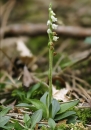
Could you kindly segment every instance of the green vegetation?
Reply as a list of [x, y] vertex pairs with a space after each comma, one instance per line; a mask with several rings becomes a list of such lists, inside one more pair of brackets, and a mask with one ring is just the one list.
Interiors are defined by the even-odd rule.
[[89, 123], [91, 119], [91, 109], [89, 108], [74, 108], [75, 111], [78, 116], [78, 119], [84, 123], [82, 124], [89, 124]]

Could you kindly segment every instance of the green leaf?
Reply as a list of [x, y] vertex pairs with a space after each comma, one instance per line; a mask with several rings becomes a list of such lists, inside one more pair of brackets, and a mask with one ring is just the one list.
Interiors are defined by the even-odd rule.
[[31, 123], [31, 117], [27, 122], [26, 124], [28, 128], [30, 127]]
[[26, 107], [30, 108], [32, 106], [26, 103], [21, 103], [15, 106], [20, 107]]
[[56, 126], [56, 125], [55, 121], [51, 118], [48, 119], [48, 124], [52, 130], [54, 130]]
[[36, 84], [27, 92], [27, 98], [30, 98], [35, 91], [40, 87], [40, 83]]
[[12, 92], [12, 96], [19, 98], [21, 101], [25, 101], [24, 100], [26, 96], [26, 92], [24, 91], [22, 91], [17, 89]]
[[33, 105], [30, 105], [26, 103], [21, 103], [15, 106], [20, 107], [25, 107], [29, 108], [33, 111], [37, 110], [36, 109]]
[[19, 123], [17, 120], [14, 124], [14, 129], [17, 130], [23, 130], [23, 128]]
[[11, 108], [12, 107], [6, 107], [0, 112], [0, 116], [5, 116], [7, 113]]
[[48, 92], [45, 92], [44, 94], [40, 99], [41, 102], [43, 102], [43, 104], [47, 105], [47, 102]]
[[[13, 126], [4, 126], [0, 127], [1, 128], [3, 128], [3, 130], [11, 130], [15, 127]], [[17, 130], [17, 129], [16, 128], [16, 130]]]
[[55, 121], [61, 120], [75, 114], [77, 113], [74, 111], [68, 111], [64, 113], [56, 116], [55, 119]]
[[6, 116], [0, 116], [0, 127], [4, 126], [6, 123], [7, 125], [7, 123], [10, 119], [12, 117]]
[[54, 118], [57, 113], [60, 109], [60, 105], [58, 101], [55, 99], [53, 99], [52, 102], [52, 118]]
[[77, 116], [75, 115], [71, 115], [73, 116], [70, 116], [66, 119], [68, 119], [67, 122], [68, 124], [73, 123], [75, 124], [77, 122], [76, 118], [77, 120]]
[[26, 127], [28, 127], [26, 128], [30, 127], [31, 123], [31, 119], [28, 114], [25, 114], [24, 117], [24, 119], [23, 119]]
[[30, 102], [34, 105], [36, 109], [42, 109], [43, 113], [43, 115], [45, 118], [48, 117], [48, 110], [47, 106], [40, 101], [41, 100], [33, 99], [26, 99], [26, 101]]
[[26, 114], [24, 115], [24, 119], [23, 119], [25, 124], [27, 124], [27, 123], [30, 118], [28, 114]]
[[42, 110], [40, 109], [41, 110], [37, 110], [31, 117], [31, 129], [34, 128], [34, 127], [36, 124], [37, 123], [42, 119]]
[[58, 113], [56, 114], [59, 114], [63, 113], [69, 109], [73, 107], [79, 103], [79, 100], [73, 100], [75, 101], [71, 101], [66, 103], [61, 104], [61, 107]]

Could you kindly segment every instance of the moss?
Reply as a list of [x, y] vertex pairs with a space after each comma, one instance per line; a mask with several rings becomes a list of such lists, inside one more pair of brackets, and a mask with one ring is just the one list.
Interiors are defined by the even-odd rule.
[[[75, 124], [61, 124], [58, 126], [56, 126], [55, 130], [88, 130], [88, 128], [87, 127], [83, 127], [85, 126], [81, 123], [77, 123]], [[41, 126], [43, 127], [39, 130], [51, 130], [51, 128], [47, 128], [46, 126]]]
[[84, 125], [85, 124], [89, 124], [90, 121], [91, 123], [91, 109], [89, 108], [74, 108], [74, 110], [76, 113], [78, 117], [78, 120], [82, 121]]
[[70, 124], [68, 130], [88, 130], [88, 128], [84, 127], [85, 126], [81, 123], [77, 123], [74, 125], [75, 124]]
[[67, 126], [68, 127], [66, 124], [62, 124], [59, 126], [57, 126], [55, 130], [68, 130]]

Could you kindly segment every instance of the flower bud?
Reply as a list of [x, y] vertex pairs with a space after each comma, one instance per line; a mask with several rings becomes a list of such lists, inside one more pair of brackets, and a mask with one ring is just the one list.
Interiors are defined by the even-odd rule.
[[51, 14], [54, 15], [56, 14], [51, 10]]

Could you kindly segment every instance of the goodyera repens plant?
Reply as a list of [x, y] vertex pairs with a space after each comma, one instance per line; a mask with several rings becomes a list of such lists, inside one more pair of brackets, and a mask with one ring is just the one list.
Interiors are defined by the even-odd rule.
[[54, 23], [57, 22], [57, 18], [54, 16], [57, 15], [53, 12], [52, 7], [52, 6], [50, 3], [49, 10], [49, 20], [47, 22], [48, 27], [47, 31], [49, 38], [48, 46], [49, 48], [49, 105], [50, 105], [52, 98], [52, 68], [53, 60], [54, 46], [54, 42], [56, 42], [57, 41], [59, 37], [57, 37], [57, 35], [55, 31], [53, 30], [57, 29], [57, 26], [59, 26]]

